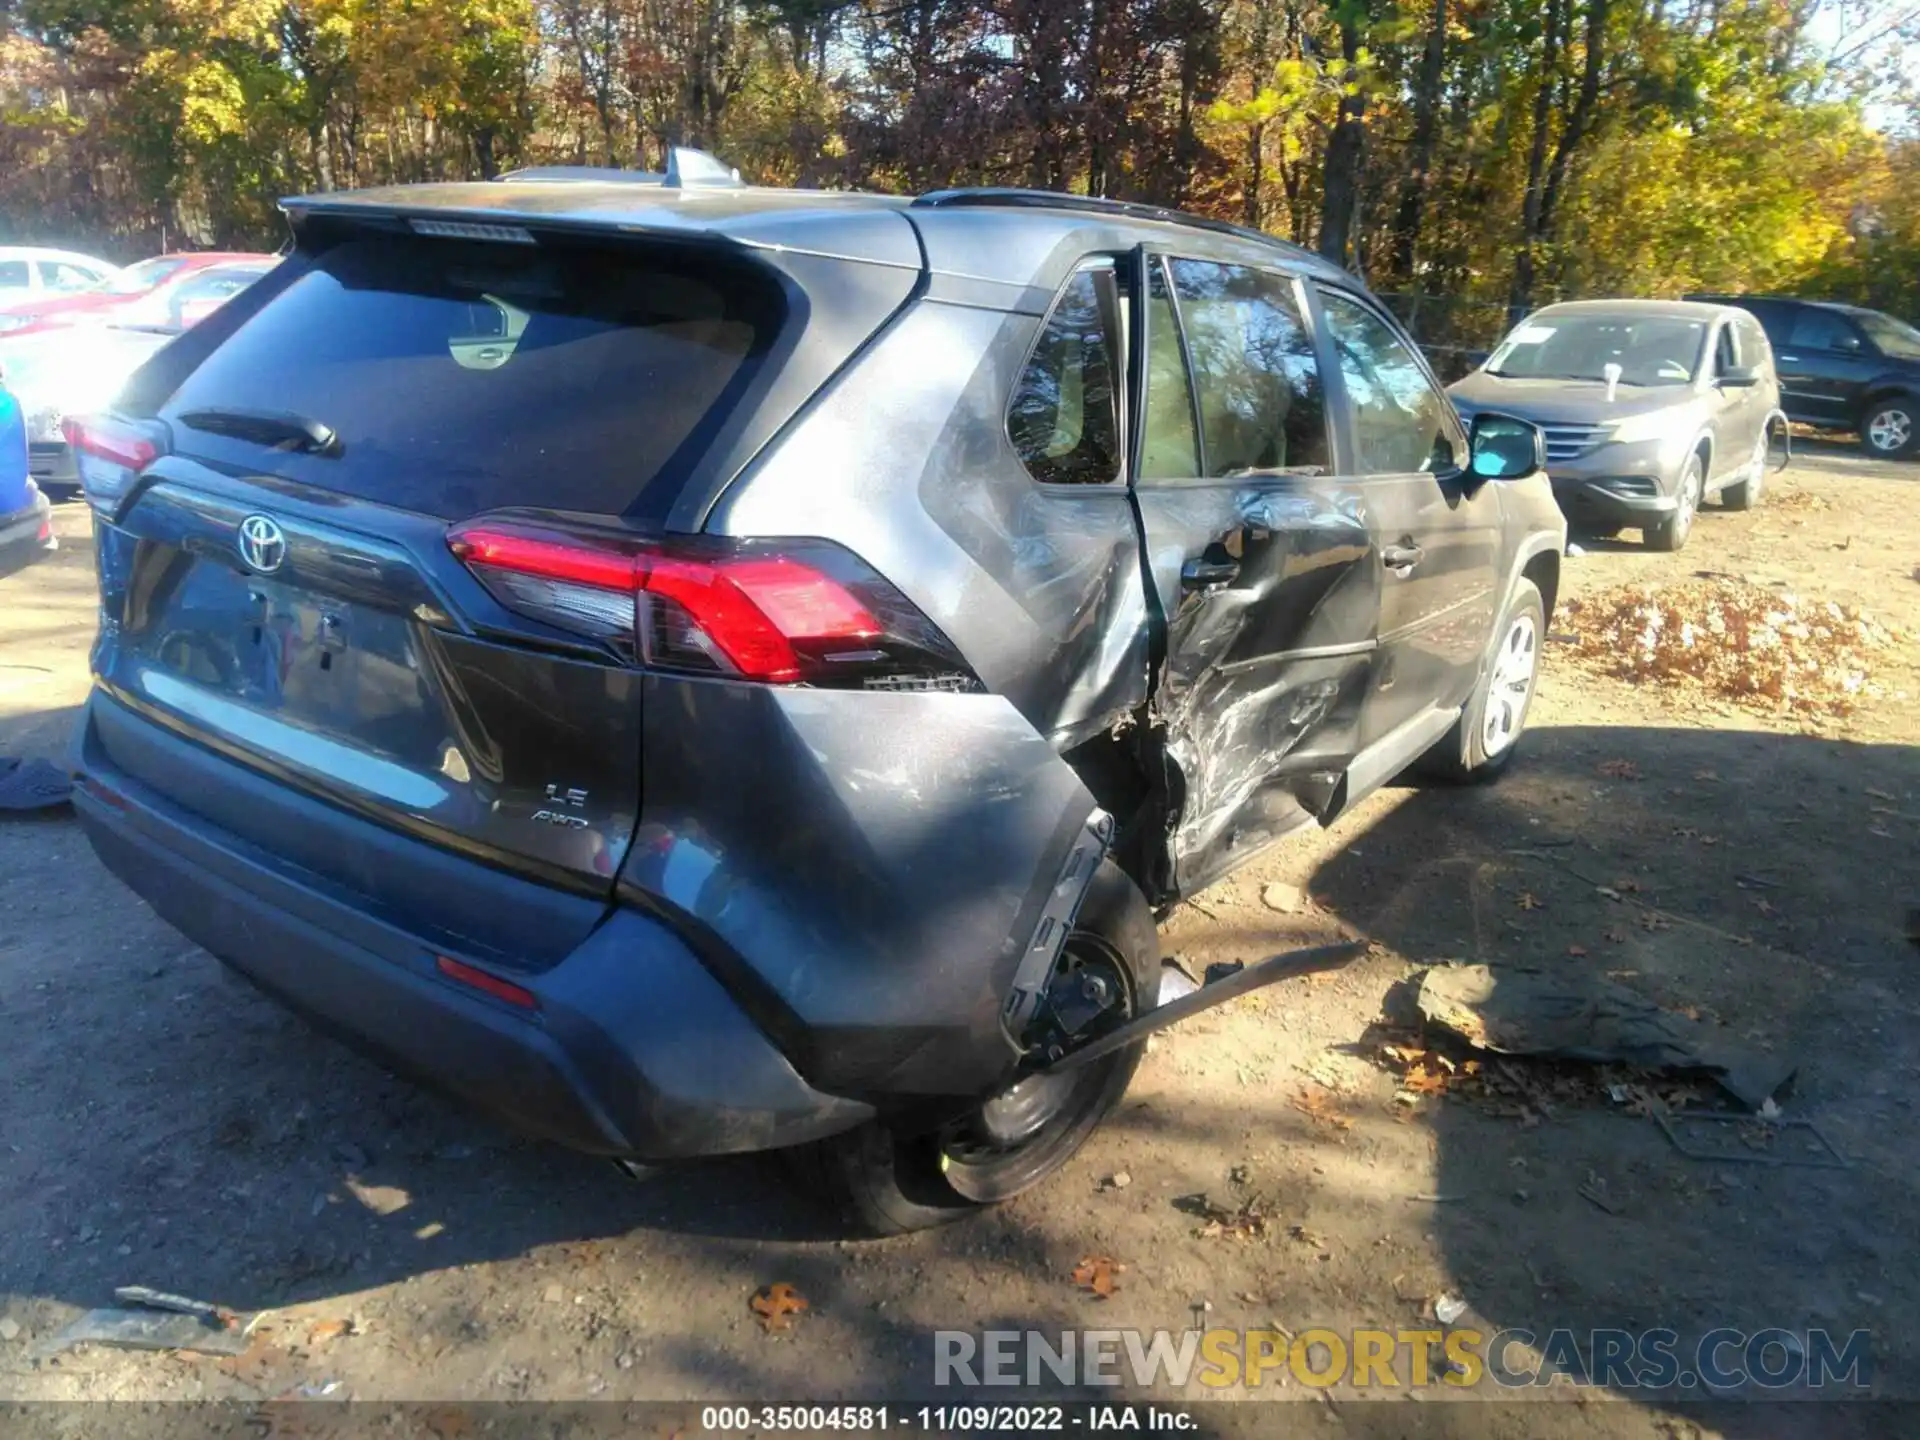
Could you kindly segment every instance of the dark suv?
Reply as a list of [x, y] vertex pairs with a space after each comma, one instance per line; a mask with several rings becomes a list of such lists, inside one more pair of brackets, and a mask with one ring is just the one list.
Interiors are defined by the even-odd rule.
[[1406, 337], [1346, 273], [1263, 236], [1159, 211], [1023, 191], [898, 198], [753, 189], [666, 179], [416, 186], [288, 201], [294, 254], [138, 371], [115, 412], [70, 426], [97, 525], [102, 619], [77, 759], [76, 805], [103, 861], [168, 919], [231, 966], [338, 1031], [541, 1136], [635, 1162], [804, 1145], [803, 1167], [876, 1229], [923, 1226], [1013, 1194], [1061, 1165], [1119, 1098], [1141, 1053], [1139, 1024], [1190, 1012], [1212, 989], [1163, 1009], [1155, 914], [1299, 825], [1328, 822], [1415, 760], [1455, 777], [1490, 777], [1511, 759], [1531, 693], [1565, 539], [1531, 426], [1483, 414], [1470, 438]]
[[1820, 428], [1856, 432], [1866, 452], [1886, 459], [1912, 454], [1920, 440], [1920, 329], [1881, 312], [1839, 303], [1766, 297], [1695, 296], [1689, 298], [1742, 307], [1757, 316], [1774, 350], [1784, 412], [1791, 420]]

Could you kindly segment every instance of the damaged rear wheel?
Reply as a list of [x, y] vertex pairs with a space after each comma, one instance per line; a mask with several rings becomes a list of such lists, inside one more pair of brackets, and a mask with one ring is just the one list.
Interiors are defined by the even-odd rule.
[[[1062, 1074], [1032, 1073], [939, 1126], [883, 1117], [790, 1154], [799, 1176], [863, 1230], [881, 1236], [940, 1226], [1029, 1189], [1066, 1164], [1122, 1097], [1144, 1052], [1144, 1041]], [[1159, 981], [1160, 955], [1156, 931], [1146, 902], [1124, 873], [1108, 860], [1093, 881], [1048, 985], [1042, 1015], [1064, 1017], [1073, 1039], [1090, 1040], [1153, 1006]], [[1043, 1047], [1069, 1040], [1069, 1036], [1030, 1036]]]

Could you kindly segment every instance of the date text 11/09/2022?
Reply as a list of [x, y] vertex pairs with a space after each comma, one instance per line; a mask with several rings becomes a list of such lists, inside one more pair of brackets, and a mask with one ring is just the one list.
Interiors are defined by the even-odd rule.
[[936, 1432], [1152, 1431], [1181, 1432], [1197, 1429], [1197, 1419], [1178, 1408], [1155, 1405], [982, 1405], [901, 1407], [877, 1406], [708, 1406], [701, 1411], [701, 1429], [707, 1432], [848, 1430], [859, 1434], [894, 1429]]

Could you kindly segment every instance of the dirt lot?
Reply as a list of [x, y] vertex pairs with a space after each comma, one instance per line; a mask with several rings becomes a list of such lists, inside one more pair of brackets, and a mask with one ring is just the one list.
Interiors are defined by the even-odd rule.
[[[882, 1243], [844, 1242], [768, 1162], [717, 1163], [636, 1183], [607, 1166], [516, 1139], [354, 1056], [233, 982], [103, 873], [69, 817], [0, 823], [0, 1400], [282, 1395], [308, 1385], [363, 1399], [929, 1397], [935, 1328], [1413, 1326], [1447, 1295], [1481, 1327], [1869, 1328], [1879, 1392], [1920, 1395], [1920, 1191], [1920, 957], [1902, 933], [1920, 890], [1920, 644], [1882, 656], [1881, 692], [1848, 719], [1808, 721], [1588, 674], [1554, 645], [1524, 753], [1501, 785], [1470, 791], [1396, 788], [1179, 910], [1164, 929], [1167, 949], [1198, 966], [1343, 932], [1374, 942], [1350, 971], [1249, 997], [1157, 1041], [1122, 1112], [1055, 1181], [995, 1213], [943, 1232]], [[1581, 1073], [1518, 1067], [1517, 1095], [1409, 1095], [1377, 1051], [1383, 1003], [1398, 981], [1441, 959], [1600, 972], [1800, 1065], [1787, 1116], [1816, 1121], [1850, 1169], [1701, 1162]], [[1751, 515], [1708, 513], [1678, 557], [1608, 541], [1567, 562], [1566, 595], [1717, 571], [1854, 605], [1920, 632], [1920, 466], [1877, 466], [1816, 446]], [[0, 753], [59, 755], [81, 694], [93, 606], [85, 513], [64, 507], [61, 558], [0, 582]], [[128, 1282], [274, 1311], [248, 1356], [223, 1360], [90, 1349], [35, 1363], [35, 1345]], [[1669, 1407], [1642, 1402], [1519, 1407], [1358, 1405], [1337, 1388], [1316, 1434], [1695, 1434]], [[1857, 1408], [1775, 1409], [1750, 1421], [1694, 1416], [1731, 1434], [1873, 1432]], [[812, 1301], [788, 1334], [763, 1334], [747, 1302], [778, 1280]], [[1207, 1235], [1197, 1196], [1266, 1217], [1263, 1235]], [[1069, 1276], [1089, 1254], [1125, 1264], [1112, 1298], [1093, 1300]], [[1299, 905], [1265, 903], [1273, 881], [1301, 887]]]

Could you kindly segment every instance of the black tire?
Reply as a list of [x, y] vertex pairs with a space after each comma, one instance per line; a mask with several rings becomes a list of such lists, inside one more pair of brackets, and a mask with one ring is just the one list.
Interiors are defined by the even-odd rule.
[[1705, 474], [1701, 456], [1696, 452], [1688, 460], [1680, 481], [1676, 510], [1663, 522], [1645, 527], [1644, 535], [1647, 548], [1661, 552], [1675, 552], [1683, 548], [1689, 536], [1703, 498]]
[[[1544, 642], [1546, 619], [1543, 595], [1531, 580], [1521, 577], [1495, 631], [1495, 639], [1479, 681], [1459, 719], [1446, 735], [1418, 762], [1417, 769], [1427, 777], [1450, 784], [1484, 784], [1498, 779], [1510, 766], [1517, 751], [1537, 683], [1539, 648]], [[1518, 697], [1518, 708], [1504, 742], [1491, 747], [1487, 719], [1495, 688], [1503, 673], [1500, 661], [1515, 632], [1516, 625], [1524, 619], [1532, 624], [1532, 664], [1525, 692]]]
[[1764, 488], [1767, 463], [1770, 452], [1770, 430], [1763, 432], [1750, 463], [1750, 471], [1747, 480], [1722, 488], [1720, 499], [1724, 508], [1736, 511], [1745, 511], [1757, 507], [1761, 500]]
[[1920, 438], [1920, 402], [1911, 396], [1894, 395], [1872, 402], [1862, 417], [1859, 432], [1861, 448], [1876, 459], [1895, 459], [1912, 455]]
[[[784, 1154], [796, 1178], [836, 1209], [849, 1224], [872, 1236], [896, 1235], [952, 1223], [1033, 1187], [1066, 1164], [1122, 1097], [1145, 1051], [1144, 1041], [1068, 1073], [1072, 1083], [1058, 1109], [1036, 1132], [1009, 1149], [972, 1139], [964, 1120], [936, 1128], [908, 1120], [883, 1118]], [[1158, 935], [1144, 898], [1119, 868], [1107, 860], [1090, 886], [1062, 955], [1115, 971], [1128, 989], [1125, 1014], [1132, 1016], [1154, 1005], [1162, 969]]]

